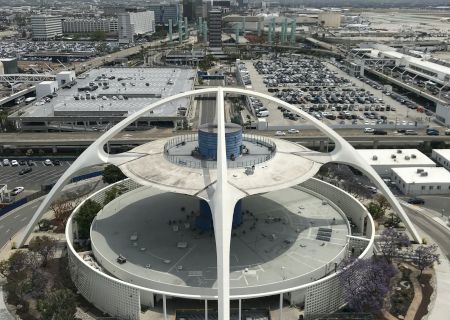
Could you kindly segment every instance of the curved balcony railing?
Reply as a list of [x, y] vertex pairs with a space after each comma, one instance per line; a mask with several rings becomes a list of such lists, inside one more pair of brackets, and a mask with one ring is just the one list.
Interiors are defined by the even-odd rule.
[[[182, 154], [171, 154], [171, 150], [175, 148], [181, 147], [191, 143], [197, 144], [194, 146], [198, 146], [198, 134], [187, 134], [185, 135], [181, 135], [167, 141], [164, 146], [164, 157], [172, 163], [182, 166], [200, 169], [204, 168], [209, 169], [217, 169], [217, 161], [197, 158], [190, 153]], [[243, 168], [255, 166], [268, 161], [273, 158], [276, 153], [276, 144], [270, 139], [263, 136], [243, 134], [243, 144], [250, 143], [267, 148], [267, 154], [244, 154], [234, 160], [228, 159], [228, 168]]]

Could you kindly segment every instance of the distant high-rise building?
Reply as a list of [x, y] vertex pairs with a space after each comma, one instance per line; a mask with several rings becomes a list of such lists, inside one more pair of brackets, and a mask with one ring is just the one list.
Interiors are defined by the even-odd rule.
[[218, 8], [212, 8], [208, 13], [208, 29], [209, 47], [212, 48], [221, 48], [222, 46], [222, 11]]
[[166, 25], [169, 23], [169, 19], [172, 19], [172, 23], [175, 25], [178, 24], [178, 20], [181, 14], [180, 9], [180, 5], [177, 3], [172, 3], [168, 4], [164, 3], [166, 4], [153, 4], [149, 6], [148, 7], [149, 10], [154, 12], [155, 19], [155, 23], [158, 25]]
[[134, 42], [134, 36], [142, 34], [151, 33], [155, 31], [155, 19], [153, 11], [143, 11], [139, 12], [126, 12], [118, 14], [118, 25], [119, 43], [130, 43]]
[[118, 33], [118, 22], [117, 18], [90, 19], [65, 19], [62, 21], [63, 33], [90, 33], [100, 31], [107, 33]]
[[32, 36], [33, 40], [49, 40], [53, 39], [57, 36], [63, 35], [62, 28], [62, 20], [60, 16], [40, 15], [35, 16], [31, 16], [31, 20]]
[[200, 16], [202, 8], [202, 0], [183, 0], [183, 16], [187, 17], [189, 22], [195, 22], [198, 16], [199, 17]]

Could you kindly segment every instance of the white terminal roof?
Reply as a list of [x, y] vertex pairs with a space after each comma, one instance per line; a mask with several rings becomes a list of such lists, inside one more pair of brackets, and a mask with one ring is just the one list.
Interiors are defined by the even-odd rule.
[[395, 167], [402, 166], [436, 166], [435, 162], [433, 161], [420, 151], [416, 149], [357, 149], [357, 151], [366, 161], [369, 165], [374, 166], [391, 166]]
[[[446, 169], [442, 167], [404, 167], [402, 168], [393, 168], [392, 171], [401, 179], [406, 183], [411, 184], [413, 183], [418, 184], [424, 184], [441, 183], [446, 184], [450, 183], [450, 172]], [[420, 172], [422, 170], [427, 173], [425, 175]]]
[[[163, 98], [187, 91], [192, 90], [195, 74], [194, 70], [174, 68], [101, 68], [91, 70], [75, 80], [77, 84], [71, 88], [57, 90], [58, 96], [52, 99], [50, 103], [46, 103], [42, 105], [38, 102], [26, 109], [22, 117], [50, 117], [58, 115], [66, 115], [95, 114], [99, 116], [118, 112], [124, 115], [128, 115], [138, 111], [144, 107]], [[184, 98], [155, 108], [152, 116], [176, 116], [179, 107], [187, 107], [189, 103], [189, 98]], [[74, 95], [86, 96], [84, 91], [79, 92], [78, 88], [87, 86], [92, 82], [100, 87], [96, 90], [89, 93], [98, 97], [94, 100], [75, 100]], [[127, 100], [112, 99], [113, 95], [117, 97], [120, 95], [127, 96]], [[53, 83], [53, 81], [46, 81], [40, 83]], [[108, 100], [103, 100], [101, 96], [106, 96]], [[108, 77], [115, 77], [113, 80]]]
[[433, 153], [434, 152], [441, 157], [445, 159], [450, 161], [450, 149], [433, 149]]

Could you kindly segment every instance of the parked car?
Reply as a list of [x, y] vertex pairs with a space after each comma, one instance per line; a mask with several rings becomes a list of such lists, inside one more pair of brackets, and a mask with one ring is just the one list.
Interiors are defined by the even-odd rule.
[[11, 166], [19, 166], [19, 164], [17, 160], [12, 160], [11, 162]]
[[374, 133], [375, 130], [372, 128], [364, 128], [364, 133]]
[[7, 159], [3, 159], [3, 166], [9, 166], [10, 165], [10, 161]]
[[58, 160], [53, 160], [53, 165], [58, 166], [60, 165], [60, 161]]
[[26, 161], [24, 160], [19, 160], [19, 164], [22, 165], [26, 165]]
[[50, 159], [46, 159], [44, 162], [44, 163], [46, 166], [50, 166], [53, 165], [52, 161]]
[[425, 200], [421, 198], [410, 198], [406, 201], [410, 204], [419, 204], [421, 205], [425, 204]]
[[16, 195], [17, 195], [24, 191], [24, 187], [20, 186], [19, 187], [15, 187], [15, 188], [11, 190], [10, 194], [15, 196]]
[[116, 260], [117, 260], [118, 263], [121, 264], [125, 263], [127, 260], [126, 258], [121, 255], [119, 255]]
[[294, 129], [292, 128], [288, 130], [288, 133], [291, 134], [298, 134], [301, 132], [297, 129]]
[[450, 136], [450, 129], [446, 129], [445, 131], [445, 135]]
[[276, 131], [275, 136], [285, 136], [286, 134], [286, 132], [282, 131]]
[[387, 131], [381, 130], [376, 130], [372, 133], [375, 135], [387, 135]]
[[32, 171], [32, 168], [30, 167], [29, 167], [22, 169], [19, 173], [19, 175], [23, 175]]
[[404, 134], [407, 135], [418, 135], [418, 133], [416, 131], [412, 130], [406, 130]]

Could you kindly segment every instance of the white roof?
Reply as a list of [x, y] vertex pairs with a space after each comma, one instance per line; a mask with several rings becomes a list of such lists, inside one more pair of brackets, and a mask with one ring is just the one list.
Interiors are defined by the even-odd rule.
[[420, 151], [416, 149], [357, 149], [358, 153], [362, 156], [369, 165], [374, 166], [380, 165], [397, 167], [400, 166], [433, 166], [437, 165], [433, 161]]
[[443, 158], [447, 160], [450, 160], [450, 149], [433, 149], [433, 153], [434, 152]]
[[[401, 168], [393, 168], [392, 171], [406, 183], [411, 184], [411, 183], [420, 184], [441, 183], [446, 184], [450, 184], [450, 172], [442, 167], [405, 167]], [[426, 175], [421, 175], [421, 173], [417, 173], [418, 169], [421, 169], [428, 174]]]

